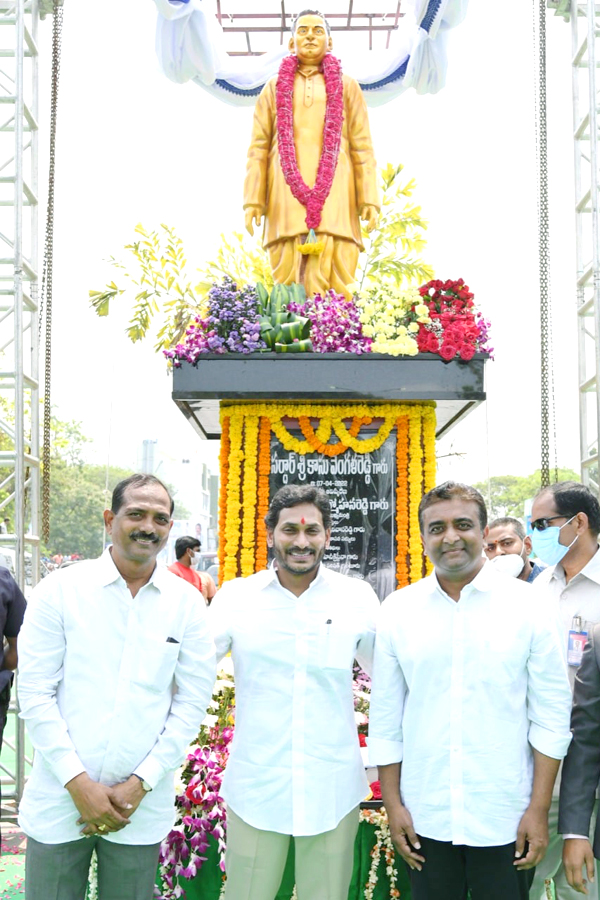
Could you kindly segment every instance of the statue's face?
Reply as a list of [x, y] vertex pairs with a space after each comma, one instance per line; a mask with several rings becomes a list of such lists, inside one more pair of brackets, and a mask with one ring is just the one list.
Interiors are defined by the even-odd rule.
[[328, 37], [325, 23], [322, 17], [314, 15], [306, 15], [297, 20], [295, 31], [289, 43], [289, 48], [298, 58], [299, 62], [303, 64], [316, 65], [320, 64], [326, 54], [332, 47], [332, 39]]

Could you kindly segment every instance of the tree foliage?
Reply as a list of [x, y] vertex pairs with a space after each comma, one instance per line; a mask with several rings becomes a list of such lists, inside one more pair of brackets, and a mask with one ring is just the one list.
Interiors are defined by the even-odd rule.
[[[531, 499], [537, 494], [541, 486], [541, 470], [539, 469], [530, 475], [526, 476], [505, 475], [491, 477], [489, 484], [484, 481], [473, 486], [482, 493], [488, 507], [488, 515], [490, 520], [505, 516], [524, 517], [524, 505], [526, 500]], [[558, 481], [572, 480], [579, 482], [581, 477], [573, 470], [561, 467], [558, 471]]]
[[394, 166], [390, 163], [382, 169], [382, 206], [377, 228], [370, 235], [363, 227], [362, 232], [366, 252], [360, 257], [357, 278], [359, 289], [383, 281], [392, 281], [397, 287], [425, 283], [434, 277], [434, 270], [422, 260], [420, 255], [426, 244], [425, 233], [428, 224], [421, 216], [421, 208], [410, 201], [416, 186], [414, 178], [404, 182], [401, 176], [403, 168], [401, 164]]
[[90, 464], [85, 461], [85, 450], [90, 441], [83, 433], [80, 422], [72, 421], [63, 421], [53, 416], [51, 424], [51, 439], [52, 445], [50, 479], [50, 535], [44, 550], [47, 555], [77, 553], [86, 558], [98, 557], [103, 549], [103, 512], [110, 504], [110, 495], [117, 482], [131, 474], [131, 470], [113, 467], [108, 468], [108, 490], [105, 490], [107, 473], [104, 466]]
[[[85, 452], [90, 440], [82, 431], [81, 423], [74, 421], [63, 421], [54, 416], [51, 420], [50, 519], [50, 533], [48, 542], [41, 547], [43, 555], [54, 555], [59, 552], [66, 556], [77, 553], [86, 558], [99, 556], [103, 549], [103, 511], [110, 506], [112, 491], [116, 484], [133, 473], [132, 469], [110, 466], [107, 473], [106, 466], [86, 463]], [[0, 419], [9, 428], [14, 425], [14, 411], [10, 403], [0, 397]], [[188, 519], [190, 513], [180, 501], [171, 485], [166, 484], [175, 501], [174, 518]], [[0, 427], [0, 450], [14, 450], [14, 443], [4, 428]], [[14, 499], [0, 511], [0, 520], [6, 517], [14, 528]], [[14, 482], [10, 480], [0, 490], [0, 503], [14, 491]], [[0, 466], [0, 484], [6, 480], [12, 471], [12, 466]], [[30, 502], [26, 496], [25, 521], [29, 524]], [[30, 410], [26, 409], [26, 429], [30, 427]]]
[[196, 283], [189, 271], [182, 240], [177, 236], [174, 229], [164, 224], [157, 230], [148, 231], [139, 223], [134, 230], [142, 238], [124, 247], [130, 255], [130, 271], [123, 262], [111, 257], [109, 263], [122, 273], [122, 287], [112, 281], [101, 291], [89, 291], [90, 303], [99, 316], [107, 316], [115, 299], [123, 294], [134, 303], [126, 333], [132, 343], [146, 338], [154, 322], [158, 325], [155, 347], [157, 352], [177, 343], [194, 317], [202, 313], [204, 302], [212, 285], [227, 276], [240, 285], [262, 283], [270, 289], [274, 284], [266, 252], [254, 241], [235, 231], [229, 239], [221, 234], [221, 243], [216, 258], [197, 270], [200, 280]]
[[[172, 227], [163, 224], [156, 230], [148, 230], [139, 223], [134, 230], [139, 238], [124, 248], [127, 253], [126, 262], [111, 257], [108, 262], [120, 274], [101, 290], [89, 290], [90, 304], [99, 316], [108, 316], [117, 298], [123, 297], [132, 307], [126, 332], [132, 343], [144, 339], [156, 328], [155, 350], [159, 352], [177, 343], [192, 320], [203, 313], [208, 292], [214, 283], [220, 283], [227, 276], [240, 285], [262, 283], [269, 292], [273, 286], [273, 278], [267, 254], [258, 239], [234, 231], [230, 237], [221, 234], [221, 243], [215, 258], [196, 269], [199, 279], [191, 274], [182, 242]], [[389, 164], [382, 169], [382, 209], [377, 229], [370, 235], [363, 229], [365, 252], [359, 262], [357, 280], [360, 286], [384, 280], [403, 285], [426, 282], [434, 276], [433, 270], [419, 257], [425, 245], [426, 221], [422, 218], [420, 208], [410, 201], [415, 188], [415, 180], [404, 181], [401, 177], [403, 166]]]
[[[65, 422], [52, 418], [52, 447], [50, 493], [50, 537], [45, 549], [47, 555], [78, 553], [85, 558], [95, 558], [103, 552], [103, 511], [110, 506], [112, 492], [117, 483], [134, 473], [131, 469], [111, 466], [107, 470], [105, 466], [87, 463], [84, 458], [85, 448], [90, 441], [82, 432], [80, 422]], [[171, 485], [167, 484], [168, 490], [175, 499], [174, 518], [189, 518], [189, 512], [179, 501]]]

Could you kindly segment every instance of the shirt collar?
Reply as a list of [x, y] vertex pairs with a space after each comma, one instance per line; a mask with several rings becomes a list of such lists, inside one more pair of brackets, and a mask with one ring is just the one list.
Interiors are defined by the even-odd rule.
[[[100, 582], [102, 586], [107, 586], [115, 582], [120, 579], [124, 581], [123, 577], [117, 568], [114, 562], [110, 550], [109, 546], [97, 560], [100, 570]], [[167, 581], [167, 568], [157, 563], [147, 584], [151, 584], [160, 591], [164, 591]]]
[[[581, 576], [585, 577], [600, 585], [600, 550], [597, 550], [585, 566], [571, 578], [570, 584], [575, 579]], [[551, 578], [564, 583], [566, 580], [564, 569], [561, 563], [557, 563], [554, 567]]]
[[[493, 567], [487, 559], [485, 563], [481, 568], [473, 579], [464, 586], [461, 592], [461, 597], [466, 589], [468, 595], [474, 590], [485, 592], [491, 590], [495, 582], [495, 578], [496, 574]], [[428, 588], [431, 594], [439, 590], [444, 597], [448, 596], [440, 584], [435, 571], [425, 581], [429, 582]]]
[[[267, 569], [257, 574], [262, 577], [258, 585], [259, 589], [263, 589], [273, 584], [283, 590], [286, 590], [281, 584], [277, 576], [277, 571], [274, 564], [276, 560], [273, 560]], [[316, 586], [325, 581], [330, 581], [329, 574], [331, 570], [320, 564], [317, 574], [309, 586], [308, 591], [312, 586]]]

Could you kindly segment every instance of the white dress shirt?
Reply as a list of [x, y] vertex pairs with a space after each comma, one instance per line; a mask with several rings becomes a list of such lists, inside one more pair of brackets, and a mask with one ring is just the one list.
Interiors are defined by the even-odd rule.
[[219, 659], [231, 650], [234, 667], [236, 690], [235, 732], [221, 793], [234, 812], [247, 823], [259, 829], [300, 836], [318, 834], [331, 830], [366, 796], [368, 789], [357, 734], [352, 693], [352, 668], [355, 657], [366, 671], [370, 671], [379, 601], [369, 585], [321, 566], [309, 588], [298, 597], [280, 585], [275, 568], [224, 583], [208, 610]]
[[[600, 552], [596, 551], [594, 555], [579, 573], [573, 576], [567, 584], [563, 565], [559, 563], [544, 570], [533, 583], [533, 588], [546, 604], [555, 603], [558, 609], [561, 647], [566, 660], [567, 657], [569, 634], [573, 627], [573, 620], [576, 615], [581, 618], [583, 630], [590, 634], [593, 625], [600, 623]], [[557, 807], [562, 772], [561, 766], [553, 791], [553, 802]], [[567, 666], [571, 688], [573, 689], [577, 667]], [[587, 839], [587, 836], [575, 834], [563, 834], [564, 839], [574, 837]]]
[[[593, 625], [600, 623], [600, 552], [597, 551], [581, 571], [572, 577], [568, 583], [561, 563], [545, 569], [533, 583], [532, 589], [543, 598], [547, 606], [553, 601], [558, 609], [561, 631], [561, 647], [566, 660], [567, 654], [569, 633], [573, 627], [574, 616], [581, 616], [583, 630], [590, 632]], [[577, 668], [573, 666], [567, 666], [572, 688]]]
[[503, 845], [515, 841], [518, 824], [530, 800], [533, 772], [532, 746], [550, 758], [564, 758], [570, 741], [569, 727], [571, 696], [555, 623], [529, 585], [498, 572], [488, 562], [463, 590], [457, 603], [442, 590], [435, 574], [391, 595], [382, 605], [376, 645], [368, 745], [372, 765], [401, 764], [401, 797], [412, 816], [417, 834], [458, 845], [485, 846]]
[[33, 768], [20, 805], [19, 823], [26, 834], [43, 843], [56, 844], [79, 839], [82, 826], [75, 825], [79, 814], [64, 784], [85, 770], [92, 779], [107, 785], [123, 782], [135, 772], [152, 786], [124, 829], [106, 835], [104, 839], [125, 844], [150, 844], [163, 840], [174, 819], [174, 771], [182, 761], [187, 745], [196, 736], [212, 692], [215, 676], [215, 656], [203, 602], [193, 587], [158, 565], [149, 581], [133, 598], [107, 550], [98, 560], [81, 562], [48, 576], [34, 588], [19, 637], [19, 666], [18, 689], [21, 712], [36, 751]]

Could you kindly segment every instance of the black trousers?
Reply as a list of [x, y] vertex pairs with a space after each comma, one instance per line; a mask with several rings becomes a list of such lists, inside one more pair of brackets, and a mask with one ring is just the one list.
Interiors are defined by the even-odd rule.
[[[3, 735], [7, 719], [7, 715], [10, 702], [12, 681], [14, 680], [14, 676], [11, 676], [11, 681], [0, 692], [0, 751], [1, 751], [3, 740]], [[0, 804], [1, 802], [1, 784], [0, 786]]]
[[412, 900], [467, 900], [468, 892], [471, 891], [471, 900], [528, 900], [529, 889], [533, 880], [535, 869], [520, 871], [513, 864], [515, 860], [515, 843], [500, 846], [474, 847], [443, 842], [420, 836], [421, 853], [426, 859], [421, 872], [409, 868]]

